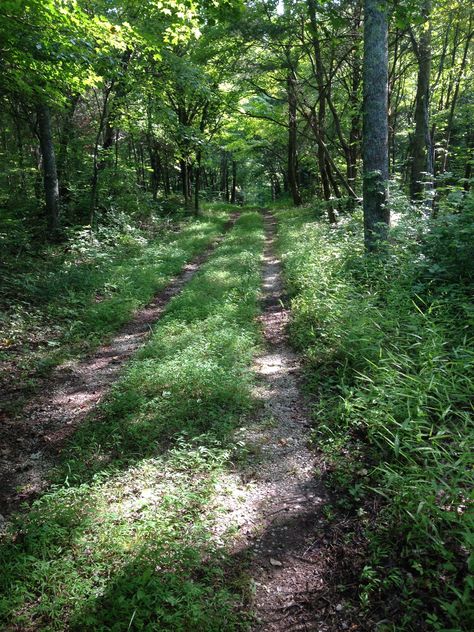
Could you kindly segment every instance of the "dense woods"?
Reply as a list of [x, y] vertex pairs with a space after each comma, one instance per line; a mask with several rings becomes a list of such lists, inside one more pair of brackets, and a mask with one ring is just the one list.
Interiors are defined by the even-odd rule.
[[[196, 258], [204, 256], [228, 228], [229, 212], [244, 214], [199, 274], [165, 313], [164, 323], [121, 379], [104, 406], [102, 426], [86, 420], [56, 463], [51, 486], [30, 509], [22, 508], [9, 526], [0, 513], [3, 536], [0, 617], [8, 630], [279, 630], [285, 627], [252, 627], [249, 578], [214, 560], [204, 508], [212, 505], [215, 481], [254, 452], [233, 439], [232, 431], [251, 413], [251, 360], [262, 344], [256, 326], [263, 233], [260, 211], [270, 209], [277, 219], [276, 249], [283, 266], [289, 342], [302, 358], [304, 391], [310, 402], [312, 429], [307, 438], [326, 464], [316, 473], [333, 496], [324, 517], [341, 539], [330, 548], [339, 595], [315, 630], [472, 630], [472, 459], [474, 215], [474, 9], [471, 0], [223, 0], [1, 0], [0, 7], [0, 376], [6, 430], [1, 473], [11, 474], [10, 435], [18, 435], [17, 416], [47, 384], [54, 370], [98, 350]], [[123, 497], [130, 486], [153, 487], [139, 459], [155, 459], [153, 467], [173, 472], [165, 484], [168, 501], [156, 513], [115, 523], [102, 498]], [[175, 568], [158, 581], [147, 561], [153, 557], [155, 568]], [[160, 554], [148, 547], [147, 528], [161, 542]], [[97, 511], [106, 517], [89, 527], [83, 513]], [[50, 593], [47, 566], [60, 557]], [[141, 548], [132, 561], [125, 558], [135, 536]], [[111, 585], [108, 568], [129, 569]], [[102, 530], [115, 530], [116, 539], [107, 550]], [[185, 544], [175, 533], [192, 523]], [[19, 488], [9, 496], [32, 500]], [[216, 564], [200, 571], [202, 557]], [[175, 475], [181, 487], [167, 489]], [[77, 544], [89, 534], [93, 544]]]
[[[351, 2], [300, 2], [276, 3], [154, 3], [21, 2], [12, 0], [2, 5], [2, 172], [3, 238], [7, 246], [23, 239], [28, 245], [65, 236], [68, 227], [105, 225], [115, 211], [144, 216], [184, 204], [198, 213], [200, 199], [236, 199], [236, 188], [251, 201], [290, 194], [296, 205], [317, 195], [325, 200], [329, 220], [354, 207], [362, 193], [362, 154], [366, 165], [365, 188], [374, 190], [366, 174], [380, 171], [385, 182], [389, 175], [412, 199], [435, 213], [450, 195], [452, 199], [469, 189], [472, 155], [472, 11], [469, 2], [422, 2], [406, 0], [395, 4]], [[370, 200], [366, 199], [366, 215], [370, 217]], [[362, 149], [363, 125], [367, 142]]]

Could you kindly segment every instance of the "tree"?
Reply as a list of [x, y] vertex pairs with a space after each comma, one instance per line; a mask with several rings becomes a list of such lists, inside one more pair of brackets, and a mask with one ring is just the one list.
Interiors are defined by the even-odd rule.
[[54, 241], [57, 237], [59, 224], [59, 185], [55, 151], [53, 142], [51, 116], [49, 106], [44, 104], [38, 104], [36, 108], [37, 114], [38, 134], [43, 162], [43, 171], [46, 211], [48, 227], [48, 234], [50, 239]]
[[418, 43], [411, 27], [410, 34], [418, 66], [417, 89], [415, 103], [415, 129], [413, 139], [413, 153], [410, 186], [411, 200], [421, 202], [428, 208], [432, 206], [433, 199], [432, 195], [433, 185], [433, 154], [430, 127], [430, 116], [429, 112], [430, 96], [431, 50], [431, 0], [423, 0], [422, 15], [423, 20], [420, 37]]
[[388, 205], [388, 40], [387, 3], [383, 0], [364, 0], [364, 47], [363, 70], [363, 198], [365, 246], [368, 251], [376, 250], [386, 237], [390, 219], [390, 213]]
[[78, 93], [96, 80], [91, 65], [98, 52], [114, 46], [109, 30], [110, 24], [105, 20], [94, 19], [76, 3], [32, 0], [10, 0], [0, 10], [0, 31], [4, 36], [1, 52], [3, 57], [2, 74], [2, 91], [20, 101], [32, 112], [36, 112], [37, 122], [35, 129], [39, 142], [43, 174], [45, 207], [49, 238], [56, 239], [59, 223], [60, 200], [58, 175], [52, 128], [52, 111], [68, 107], [68, 96], [71, 92]]
[[288, 70], [287, 79], [288, 118], [288, 165], [287, 170], [289, 187], [291, 192], [293, 203], [296, 206], [301, 205], [302, 201], [298, 183], [297, 166], [297, 108], [296, 85], [296, 78], [292, 67], [289, 47], [287, 47]]

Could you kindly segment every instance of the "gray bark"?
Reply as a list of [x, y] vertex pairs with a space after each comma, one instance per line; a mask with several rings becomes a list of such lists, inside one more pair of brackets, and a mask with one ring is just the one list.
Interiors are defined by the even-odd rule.
[[290, 68], [287, 78], [288, 117], [288, 181], [294, 205], [297, 206], [301, 205], [302, 201], [299, 189], [297, 175], [297, 108], [295, 78], [292, 70]]
[[449, 111], [448, 121], [446, 131], [445, 150], [442, 168], [443, 174], [447, 169], [450, 145], [452, 129], [453, 129], [454, 116], [459, 94], [461, 79], [464, 75], [464, 74], [468, 59], [468, 54], [470, 49], [471, 41], [474, 35], [472, 28], [473, 14], [471, 12], [469, 22], [469, 32], [465, 44], [460, 68], [456, 76], [454, 92]]
[[329, 173], [330, 169], [324, 148], [325, 136], [326, 100], [327, 99], [323, 64], [318, 34], [316, 12], [316, 2], [313, 0], [308, 0], [308, 11], [310, 20], [312, 44], [314, 53], [315, 75], [318, 88], [318, 110], [316, 126], [319, 139], [317, 157], [323, 195], [327, 205], [329, 219], [331, 223], [336, 223], [336, 217], [331, 202], [330, 177]]
[[227, 152], [223, 151], [221, 155], [220, 172], [220, 191], [224, 200], [229, 203], [228, 165], [228, 157]]
[[237, 181], [237, 164], [235, 160], [233, 160], [232, 163], [232, 178], [231, 199], [231, 203], [234, 204], [236, 203]]
[[199, 216], [200, 208], [200, 197], [201, 171], [202, 154], [201, 150], [198, 150], [196, 158], [196, 164], [194, 172], [194, 186], [195, 184], [194, 193], [194, 213], [197, 218]]
[[364, 33], [363, 88], [363, 197], [365, 246], [368, 251], [376, 250], [380, 242], [386, 238], [390, 219], [390, 213], [388, 205], [388, 42], [387, 5], [385, 0], [365, 0]]

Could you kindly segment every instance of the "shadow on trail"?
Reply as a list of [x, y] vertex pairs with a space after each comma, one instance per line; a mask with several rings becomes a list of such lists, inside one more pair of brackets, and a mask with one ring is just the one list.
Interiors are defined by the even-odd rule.
[[[114, 470], [124, 468], [138, 460], [158, 454], [169, 446], [179, 432], [190, 439], [208, 431], [224, 439], [229, 430], [229, 424], [251, 405], [250, 381], [244, 370], [249, 360], [255, 331], [254, 326], [246, 324], [255, 315], [254, 294], [248, 294], [244, 284], [239, 288], [235, 288], [235, 280], [226, 272], [225, 267], [239, 268], [238, 263], [242, 253], [242, 245], [221, 247], [217, 256], [212, 259], [212, 271], [204, 269], [195, 282], [170, 304], [166, 314], [157, 326], [152, 340], [135, 357], [103, 406], [99, 416], [91, 419], [79, 428], [66, 458], [73, 462], [81, 482], [86, 481], [107, 462]], [[75, 453], [80, 454], [80, 463], [75, 458]]]
[[[230, 556], [227, 548], [214, 546], [207, 541], [199, 510], [190, 513], [189, 533], [194, 530], [194, 541], [188, 548], [182, 540], [177, 548], [150, 538], [148, 544], [135, 553], [131, 562], [127, 563], [107, 584], [106, 590], [98, 598], [88, 600], [74, 615], [70, 624], [71, 630], [84, 631], [89, 629], [124, 630], [133, 621], [132, 629], [165, 630], [180, 632], [204, 631], [209, 632], [233, 631], [249, 629], [271, 632], [287, 630], [321, 630], [332, 631], [348, 629], [363, 631], [373, 630], [373, 622], [362, 620], [349, 606], [357, 600], [357, 585], [363, 559], [361, 552], [353, 549], [356, 538], [352, 532], [355, 523], [349, 516], [344, 524], [339, 520], [337, 526], [322, 518], [320, 507], [308, 505], [304, 508], [278, 514], [264, 532], [245, 544], [240, 543]], [[260, 620], [251, 619], [254, 598], [249, 577], [255, 581], [279, 586], [276, 602]], [[282, 549], [278, 559], [282, 566], [274, 566], [268, 555], [262, 566], [262, 551], [274, 550], [276, 540]], [[302, 486], [301, 493], [308, 491]]]
[[[225, 225], [221, 217], [186, 227], [175, 240], [148, 247], [140, 257], [134, 259], [137, 265], [130, 270], [130, 263], [114, 271], [117, 291], [110, 297], [82, 309], [75, 304], [75, 320], [63, 343], [67, 344], [86, 339], [89, 345], [121, 329], [110, 341], [80, 361], [62, 364], [36, 386], [41, 390], [25, 402], [28, 379], [15, 386], [16, 407], [22, 406], [21, 413], [17, 415], [12, 411], [3, 415], [0, 430], [0, 513], [12, 513], [22, 500], [30, 500], [44, 490], [52, 463], [57, 461], [57, 452], [104, 397], [119, 377], [124, 363], [146, 342], [152, 326], [160, 317], [166, 305], [192, 277], [201, 264], [207, 259], [215, 244], [211, 239], [219, 226], [229, 229], [234, 220], [234, 215]], [[13, 393], [7, 390], [0, 395], [1, 402], [8, 405]], [[132, 314], [142, 303], [148, 303], [145, 307]], [[66, 346], [66, 355], [74, 350]], [[62, 300], [68, 305], [67, 293]], [[193, 260], [183, 265], [189, 257]]]

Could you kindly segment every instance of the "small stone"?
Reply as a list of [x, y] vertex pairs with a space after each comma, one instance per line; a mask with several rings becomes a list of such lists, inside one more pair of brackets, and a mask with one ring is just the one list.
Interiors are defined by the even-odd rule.
[[336, 606], [336, 610], [337, 612], [341, 612], [343, 609], [343, 605], [341, 604], [337, 604]]
[[277, 567], [281, 567], [282, 565], [282, 563], [280, 561], [273, 558], [270, 558], [270, 564], [273, 566]]

